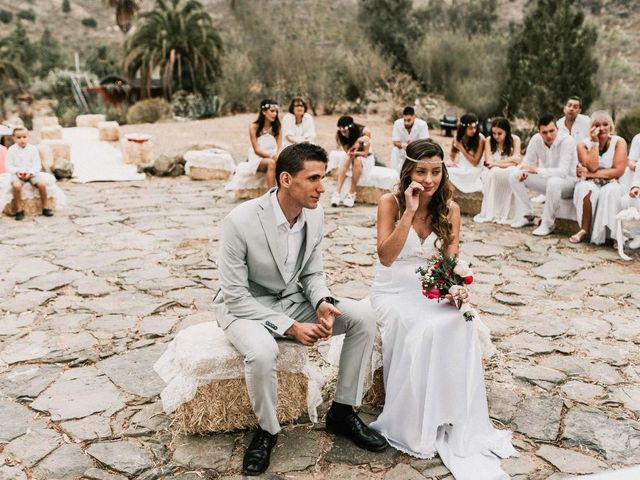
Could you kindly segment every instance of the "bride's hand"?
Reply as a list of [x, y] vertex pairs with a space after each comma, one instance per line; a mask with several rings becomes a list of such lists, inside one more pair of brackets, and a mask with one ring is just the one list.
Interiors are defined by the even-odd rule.
[[459, 286], [456, 290], [455, 298], [453, 295], [449, 294], [445, 295], [445, 297], [451, 304], [456, 305], [455, 300], [458, 299], [462, 301], [462, 303], [468, 303], [469, 301], [469, 295], [468, 291], [465, 287]]
[[412, 181], [405, 191], [404, 193], [405, 197], [406, 210], [412, 213], [416, 213], [419, 203], [419, 194], [424, 191], [424, 187], [417, 182]]

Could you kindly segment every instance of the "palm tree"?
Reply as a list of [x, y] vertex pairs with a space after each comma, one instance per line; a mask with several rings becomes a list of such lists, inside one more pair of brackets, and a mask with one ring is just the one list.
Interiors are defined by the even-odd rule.
[[102, 1], [110, 7], [115, 8], [116, 12], [116, 23], [123, 33], [127, 33], [131, 28], [135, 14], [140, 10], [140, 6], [137, 0], [104, 0]]
[[125, 70], [132, 79], [139, 75], [148, 96], [150, 93], [152, 76], [158, 71], [162, 82], [162, 86], [166, 96], [170, 97], [174, 87], [184, 90], [204, 92], [214, 81], [220, 72], [219, 59], [222, 48], [222, 41], [213, 25], [211, 17], [198, 0], [157, 0], [153, 10], [140, 14], [135, 33], [126, 43]]

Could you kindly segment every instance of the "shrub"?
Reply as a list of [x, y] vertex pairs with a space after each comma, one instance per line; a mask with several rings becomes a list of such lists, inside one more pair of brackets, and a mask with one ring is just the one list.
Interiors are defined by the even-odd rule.
[[630, 144], [631, 141], [636, 134], [640, 133], [640, 109], [635, 109], [625, 115], [616, 125], [616, 133], [622, 137]]
[[221, 102], [218, 96], [211, 93], [202, 94], [200, 93], [189, 93], [184, 91], [180, 91], [172, 96], [171, 104], [173, 112], [176, 116], [185, 117], [195, 119], [212, 117], [221, 115]]
[[0, 22], [7, 24], [11, 22], [13, 18], [13, 13], [10, 11], [2, 9], [0, 9]]
[[27, 21], [34, 22], [36, 18], [36, 14], [33, 10], [29, 9], [30, 10], [22, 10], [18, 11], [17, 16], [19, 18]]
[[108, 121], [117, 121], [121, 125], [127, 124], [128, 105], [123, 104], [116, 106], [108, 106], [106, 109], [106, 117]]
[[62, 127], [76, 127], [76, 117], [83, 113], [77, 106], [73, 105], [72, 106], [68, 106], [62, 110], [58, 114], [59, 120]]
[[62, 10], [64, 13], [68, 13], [71, 11], [71, 7], [70, 2], [69, 0], [63, 0], [62, 5]]
[[97, 21], [93, 18], [89, 17], [81, 20], [82, 25], [89, 28], [96, 28], [97, 26]]
[[[71, 86], [72, 79], [77, 74], [73, 71], [56, 69], [48, 74], [44, 79], [36, 80], [31, 87], [31, 91], [35, 98], [52, 100], [52, 107], [56, 115], [60, 117], [67, 111], [73, 107], [77, 107]], [[97, 83], [97, 78], [93, 75], [87, 72], [82, 72], [81, 75], [85, 75], [90, 82]]]
[[154, 123], [162, 119], [171, 118], [172, 114], [171, 105], [165, 100], [161, 98], [150, 98], [135, 103], [129, 110], [127, 114], [127, 121], [129, 124], [146, 123]]

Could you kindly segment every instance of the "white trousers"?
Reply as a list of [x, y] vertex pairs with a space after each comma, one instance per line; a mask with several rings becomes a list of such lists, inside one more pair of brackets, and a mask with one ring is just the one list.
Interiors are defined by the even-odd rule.
[[[245, 377], [249, 397], [260, 427], [271, 434], [276, 434], [281, 428], [277, 418], [277, 380], [276, 363], [279, 351], [278, 342], [263, 325], [255, 321], [244, 319], [236, 319], [224, 330], [227, 337], [234, 346], [245, 358]], [[335, 321], [333, 335], [346, 334], [341, 354], [335, 394], [334, 398], [336, 402], [356, 406], [362, 403], [365, 375], [370, 374], [369, 368], [376, 331], [375, 315], [368, 303], [345, 299], [340, 299], [336, 306], [342, 313]], [[276, 302], [271, 308], [281, 311], [300, 323], [317, 323], [314, 307], [308, 302], [294, 303], [284, 299]]]
[[406, 156], [405, 150], [399, 148], [394, 146], [391, 150], [391, 168], [395, 169], [399, 174], [401, 169], [401, 168]]
[[591, 192], [590, 200], [592, 209], [591, 243], [598, 244], [603, 244], [607, 238], [615, 234], [617, 226], [616, 221], [616, 216], [621, 209], [621, 199], [623, 191], [622, 185], [616, 181], [601, 186], [589, 180], [577, 181], [573, 198], [577, 213], [577, 221], [581, 225], [583, 212], [583, 201], [586, 195]]
[[525, 216], [532, 214], [532, 209], [528, 189], [544, 194], [546, 198], [542, 218], [542, 224], [549, 228], [553, 227], [559, 208], [561, 199], [568, 199], [572, 198], [576, 179], [555, 177], [542, 177], [537, 174], [529, 174], [525, 180], [521, 182], [519, 178], [522, 171], [518, 168], [513, 170], [509, 177], [509, 183], [514, 194], [516, 218], [519, 219]]

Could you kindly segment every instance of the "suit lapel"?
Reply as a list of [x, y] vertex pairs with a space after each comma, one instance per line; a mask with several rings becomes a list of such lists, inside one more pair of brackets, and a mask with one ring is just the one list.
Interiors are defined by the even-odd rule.
[[315, 243], [315, 239], [317, 235], [317, 225], [314, 221], [316, 216], [311, 214], [309, 210], [305, 210], [306, 224], [305, 249], [304, 256], [301, 265], [302, 269], [306, 263], [309, 259], [312, 253]]
[[275, 216], [269, 195], [272, 192], [268, 192], [264, 197], [264, 201], [261, 203], [261, 207], [258, 211], [258, 216], [266, 237], [273, 259], [284, 282], [285, 277], [284, 272], [284, 258], [279, 245], [277, 229], [275, 222]]

